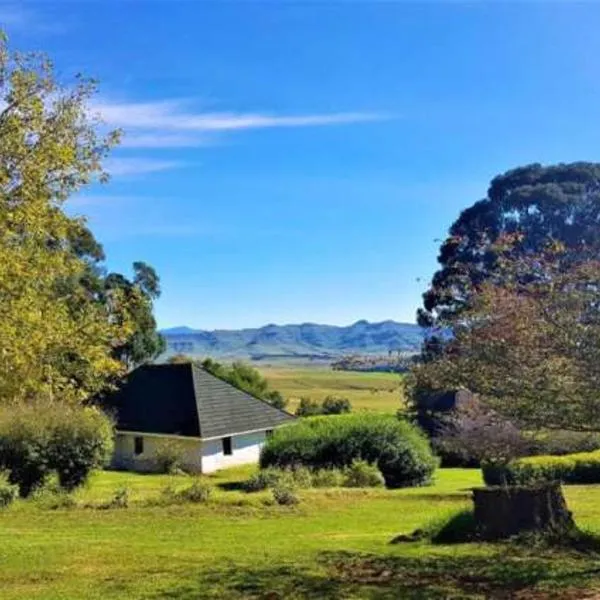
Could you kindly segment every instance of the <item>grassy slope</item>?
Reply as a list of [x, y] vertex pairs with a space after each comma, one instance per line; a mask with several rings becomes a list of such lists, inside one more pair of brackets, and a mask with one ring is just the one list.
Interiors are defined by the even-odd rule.
[[[301, 492], [302, 504], [294, 509], [263, 505], [268, 493], [248, 494], [232, 489], [251, 469], [236, 469], [210, 478], [221, 487], [208, 505], [144, 506], [143, 501], [158, 495], [165, 484], [185, 485], [185, 478], [114, 473], [98, 473], [89, 488], [78, 493], [80, 502], [108, 500], [117, 487], [126, 484], [131, 491], [131, 505], [129, 509], [99, 510], [82, 508], [49, 511], [32, 502], [20, 502], [0, 514], [0, 595], [3, 600], [161, 598], [188, 600], [204, 598], [404, 598], [489, 597], [518, 597], [516, 592], [527, 590], [525, 597], [586, 597], [578, 587], [600, 585], [596, 559], [584, 555], [528, 552], [506, 545], [433, 546], [421, 543], [389, 545], [391, 537], [409, 531], [469, 503], [468, 487], [479, 483], [478, 471], [440, 470], [435, 486], [396, 491], [376, 490], [313, 490]], [[568, 487], [568, 500], [580, 524], [600, 531], [600, 486]]]
[[285, 397], [290, 399], [290, 408], [294, 410], [301, 396], [320, 401], [327, 395], [337, 395], [349, 398], [355, 409], [375, 410], [381, 412], [396, 412], [400, 406], [401, 394], [400, 384], [401, 376], [393, 373], [368, 373], [344, 371], [334, 371], [329, 368], [294, 368], [258, 367], [274, 389], [279, 390]]

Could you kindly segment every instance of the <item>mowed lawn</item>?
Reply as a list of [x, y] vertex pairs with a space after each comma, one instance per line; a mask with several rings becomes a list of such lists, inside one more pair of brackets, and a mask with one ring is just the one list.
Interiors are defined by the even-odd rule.
[[402, 398], [401, 375], [393, 373], [379, 373], [344, 371], [335, 371], [329, 368], [321, 367], [310, 368], [260, 367], [259, 369], [269, 382], [272, 388], [281, 392], [290, 402], [288, 409], [295, 410], [300, 398], [305, 397], [321, 402], [327, 395], [334, 395], [346, 397], [350, 400], [355, 410], [368, 410], [382, 412], [394, 413], [400, 408]]
[[[178, 487], [189, 485], [189, 478], [107, 472], [96, 474], [87, 489], [77, 492], [77, 507], [51, 510], [40, 501], [20, 501], [0, 513], [0, 597], [4, 599], [143, 599], [266, 598], [271, 599], [304, 598], [586, 598], [600, 585], [599, 556], [564, 551], [530, 550], [511, 544], [435, 546], [424, 542], [389, 544], [394, 535], [409, 532], [469, 504], [469, 487], [480, 483], [479, 471], [455, 469], [440, 470], [433, 486], [394, 491], [353, 489], [301, 490], [301, 503], [294, 508], [270, 505], [270, 492], [248, 494], [239, 490], [239, 483], [249, 475], [252, 469], [234, 469], [208, 478], [217, 488], [208, 505], [152, 505], [166, 485]], [[567, 487], [568, 500], [579, 524], [600, 533], [600, 486]], [[121, 485], [130, 489], [130, 508], [102, 510], [83, 506], [109, 500]]]

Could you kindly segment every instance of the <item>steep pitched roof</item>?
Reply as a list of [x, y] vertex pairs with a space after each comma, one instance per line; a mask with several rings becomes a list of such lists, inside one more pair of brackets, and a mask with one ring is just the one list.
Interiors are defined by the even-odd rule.
[[293, 420], [293, 416], [273, 406], [244, 392], [193, 364], [145, 365], [137, 368], [129, 375], [119, 390], [110, 396], [109, 405], [115, 408], [118, 429], [123, 430], [207, 438], [220, 437], [249, 431], [271, 429]]

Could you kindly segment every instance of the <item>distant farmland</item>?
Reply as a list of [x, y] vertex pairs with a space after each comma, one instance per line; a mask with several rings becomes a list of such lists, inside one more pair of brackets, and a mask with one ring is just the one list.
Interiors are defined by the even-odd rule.
[[393, 413], [401, 407], [402, 391], [401, 385], [402, 376], [394, 373], [334, 371], [329, 368], [308, 368], [262, 367], [256, 365], [266, 378], [273, 388], [279, 391], [290, 400], [288, 410], [295, 410], [300, 398], [305, 397], [315, 400], [320, 401], [328, 395], [334, 395], [346, 397], [350, 400], [355, 410], [364, 410]]

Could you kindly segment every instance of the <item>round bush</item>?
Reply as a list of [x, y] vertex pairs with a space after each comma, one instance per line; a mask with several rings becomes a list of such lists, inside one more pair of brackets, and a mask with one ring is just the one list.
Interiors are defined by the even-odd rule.
[[349, 467], [357, 458], [376, 465], [383, 475], [388, 487], [400, 487], [428, 483], [437, 465], [437, 460], [433, 454], [426, 438], [414, 425], [391, 416], [363, 413], [357, 414], [308, 418], [277, 430], [268, 440], [261, 453], [261, 466], [291, 467], [301, 465], [314, 469], [341, 468]]
[[73, 489], [84, 482], [92, 469], [102, 466], [109, 457], [112, 450], [113, 436], [112, 422], [97, 408], [74, 406], [60, 403], [32, 403], [27, 405], [5, 406], [0, 409], [0, 469], [7, 470], [10, 483], [18, 485], [20, 495], [24, 497], [42, 487], [50, 473], [56, 473], [61, 487], [67, 490]]

